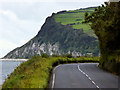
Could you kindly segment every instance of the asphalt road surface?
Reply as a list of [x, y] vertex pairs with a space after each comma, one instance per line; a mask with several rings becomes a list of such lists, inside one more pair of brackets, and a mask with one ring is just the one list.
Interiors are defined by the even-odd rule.
[[106, 90], [108, 88], [114, 90], [112, 89], [118, 90], [120, 90], [120, 89], [118, 89], [118, 77], [99, 68], [98, 67], [98, 63], [81, 63], [77, 64], [66, 64], [60, 65], [58, 66], [54, 69], [51, 83], [51, 87], [54, 88], [95, 88], [97, 89], [104, 88], [104, 90]]

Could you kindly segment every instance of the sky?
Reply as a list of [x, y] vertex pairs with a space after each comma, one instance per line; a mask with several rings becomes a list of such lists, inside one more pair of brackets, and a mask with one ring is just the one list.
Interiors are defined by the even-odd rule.
[[41, 27], [44, 23], [46, 18], [54, 13], [59, 12], [57, 11], [68, 10], [72, 10], [89, 7], [98, 6], [104, 3], [105, 0], [0, 0], [0, 58], [1, 58], [7, 54], [9, 52], [16, 48], [21, 46], [26, 43], [31, 39], [37, 34]]

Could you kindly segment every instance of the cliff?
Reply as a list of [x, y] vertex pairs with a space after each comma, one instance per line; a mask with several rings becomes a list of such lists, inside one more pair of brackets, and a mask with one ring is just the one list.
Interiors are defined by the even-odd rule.
[[[40, 55], [43, 53], [47, 53], [45, 54], [51, 55], [55, 54], [60, 55], [68, 53], [72, 53], [73, 56], [84, 56], [89, 54], [92, 55], [96, 56], [99, 54], [98, 41], [96, 37], [94, 35], [92, 31], [88, 27], [88, 29], [86, 32], [85, 30], [88, 25], [87, 25], [83, 27], [80, 21], [83, 16], [80, 15], [86, 12], [86, 10], [82, 9], [75, 11], [67, 11], [59, 12], [55, 14], [54, 12], [52, 15], [53, 16], [48, 17], [43, 25], [37, 35], [28, 42], [22, 46], [15, 49], [7, 54], [4, 58], [30, 58], [35, 55]], [[60, 15], [68, 15], [74, 19], [76, 19], [75, 20], [74, 24], [70, 24], [72, 23], [65, 20], [67, 20], [66, 18], [68, 17], [61, 17]], [[79, 15], [81, 16], [77, 18], [72, 15], [77, 13]], [[59, 21], [60, 20], [60, 16], [63, 20], [63, 22]], [[68, 23], [64, 24], [64, 22], [65, 21]], [[73, 26], [77, 26], [77, 28], [75, 27]], [[59, 17], [59, 20], [58, 19]]]

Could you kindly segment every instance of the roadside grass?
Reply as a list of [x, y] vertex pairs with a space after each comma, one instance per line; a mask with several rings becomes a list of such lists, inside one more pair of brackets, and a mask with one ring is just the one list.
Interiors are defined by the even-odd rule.
[[14, 71], [6, 80], [2, 86], [3, 90], [5, 88], [48, 88], [48, 85], [50, 80], [50, 76], [54, 67], [60, 64], [70, 63], [74, 63], [89, 62], [99, 62], [99, 57], [89, 57], [91, 58], [83, 57], [75, 58], [59, 57], [51, 57], [45, 58], [38, 56], [33, 56], [32, 58], [27, 61], [20, 64], [21, 65], [17, 67]]

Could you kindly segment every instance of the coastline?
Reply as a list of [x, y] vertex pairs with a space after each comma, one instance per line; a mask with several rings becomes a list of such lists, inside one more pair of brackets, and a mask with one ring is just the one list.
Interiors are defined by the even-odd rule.
[[[2, 79], [3, 81], [2, 77], [2, 73], [1, 75], [2, 69], [3, 68], [2, 65], [3, 63], [1, 62], [8, 63], [6, 62], [11, 63], [17, 63], [18, 61], [18, 63], [22, 62], [20, 63], [25, 62], [29, 59], [0, 59], [0, 65], [1, 67], [0, 68], [0, 90], [2, 89], [2, 84], [5, 83], [1, 81]], [[15, 65], [14, 65], [13, 69], [14, 67], [14, 69], [20, 65], [17, 64]], [[15, 70], [12, 70], [12, 72], [9, 72], [8, 75], [9, 75]]]
[[0, 59], [0, 61], [27, 61], [29, 59]]

